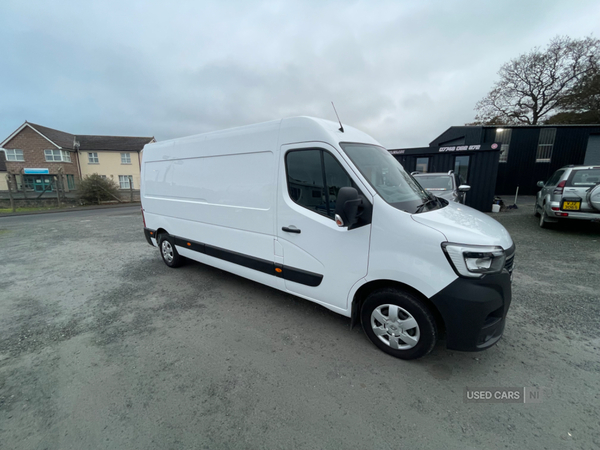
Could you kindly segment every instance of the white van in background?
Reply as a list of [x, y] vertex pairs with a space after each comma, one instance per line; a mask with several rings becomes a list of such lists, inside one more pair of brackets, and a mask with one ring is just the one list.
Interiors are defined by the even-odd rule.
[[430, 196], [376, 140], [353, 128], [314, 118], [298, 117], [145, 145], [143, 153], [141, 195], [145, 234], [149, 244], [158, 246], [163, 259], [169, 267], [179, 266], [183, 257], [205, 263], [317, 303], [361, 323], [369, 339], [383, 351], [405, 360], [429, 354], [439, 337], [445, 334], [448, 349], [475, 351], [489, 348], [501, 338], [511, 298], [511, 277], [515, 247], [505, 227], [486, 215], [466, 206]]

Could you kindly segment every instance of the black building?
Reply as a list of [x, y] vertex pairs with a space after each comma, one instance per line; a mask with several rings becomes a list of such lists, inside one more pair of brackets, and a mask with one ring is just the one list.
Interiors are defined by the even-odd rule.
[[575, 164], [600, 164], [600, 124], [588, 125], [483, 126], [452, 126], [431, 142], [428, 147], [411, 149], [391, 150], [408, 171], [444, 172], [450, 170], [461, 173], [468, 184], [472, 186], [471, 192], [467, 195], [467, 204], [483, 211], [490, 211], [494, 194], [499, 195], [514, 195], [518, 186], [520, 195], [535, 195], [539, 189], [536, 185], [537, 181], [548, 179], [553, 172], [564, 165]]
[[391, 154], [397, 158], [407, 171], [432, 172], [446, 172], [453, 170], [459, 177], [461, 183], [470, 185], [471, 189], [466, 196], [466, 204], [481, 211], [490, 211], [493, 201], [500, 149], [500, 144], [488, 144], [458, 145], [449, 145], [407, 149], [390, 150]]

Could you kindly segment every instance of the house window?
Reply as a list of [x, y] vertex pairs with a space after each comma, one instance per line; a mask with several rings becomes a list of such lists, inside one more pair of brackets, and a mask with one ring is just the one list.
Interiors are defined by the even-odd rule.
[[417, 158], [416, 161], [416, 171], [423, 173], [427, 173], [428, 171], [428, 166], [429, 158], [427, 157], [423, 157], [421, 158]]
[[512, 129], [497, 128], [495, 135], [495, 142], [500, 144], [500, 153], [499, 162], [503, 163], [508, 161], [508, 157], [509, 149], [511, 138], [512, 133]]
[[131, 160], [130, 153], [121, 153], [121, 164], [131, 164]]
[[73, 190], [75, 189], [75, 185], [74, 176], [75, 175], [69, 174], [66, 175], [67, 181], [67, 185], [69, 190]]
[[7, 161], [24, 161], [23, 150], [13, 149], [6, 149], [5, 152]]
[[539, 139], [536, 158], [536, 162], [550, 162], [552, 154], [554, 142], [555, 140], [556, 128], [542, 128], [540, 131]]
[[71, 162], [70, 152], [63, 150], [56, 150], [48, 149], [44, 151], [46, 161], [51, 162], [63, 161], [64, 162]]
[[[130, 183], [131, 175], [119, 175], [119, 181], [121, 190], [122, 189], [130, 189]], [[131, 187], [133, 190], [133, 184], [131, 180]]]
[[91, 164], [98, 164], [99, 162], [98, 153], [96, 152], [88, 152], [88, 163]]

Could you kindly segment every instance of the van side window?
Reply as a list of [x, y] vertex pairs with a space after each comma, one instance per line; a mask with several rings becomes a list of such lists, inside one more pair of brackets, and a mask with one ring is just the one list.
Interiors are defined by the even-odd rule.
[[337, 195], [341, 187], [357, 187], [337, 160], [328, 152], [323, 152], [323, 158], [327, 189], [329, 196], [330, 209], [328, 215], [329, 217], [334, 218]]
[[350, 186], [358, 188], [340, 164], [330, 153], [316, 149], [296, 150], [288, 152], [286, 156], [286, 163], [288, 190], [291, 199], [298, 204], [315, 212], [333, 219], [335, 214], [335, 207], [337, 195], [341, 187]]

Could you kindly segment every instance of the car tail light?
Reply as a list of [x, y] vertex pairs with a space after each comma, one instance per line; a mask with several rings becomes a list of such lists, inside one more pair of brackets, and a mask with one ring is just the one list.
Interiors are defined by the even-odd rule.
[[569, 214], [567, 213], [562, 213], [558, 212], [554, 214], [557, 216], [566, 217], [568, 217]]
[[558, 211], [561, 209], [558, 207], [552, 207], [550, 208], [554, 211]]
[[563, 180], [556, 186], [553, 193], [556, 195], [556, 194], [561, 195], [563, 194], [563, 191], [566, 184], [566, 180]]
[[142, 207], [141, 210], [142, 216], [144, 228], [146, 228], [146, 224], [144, 214], [144, 210]]

